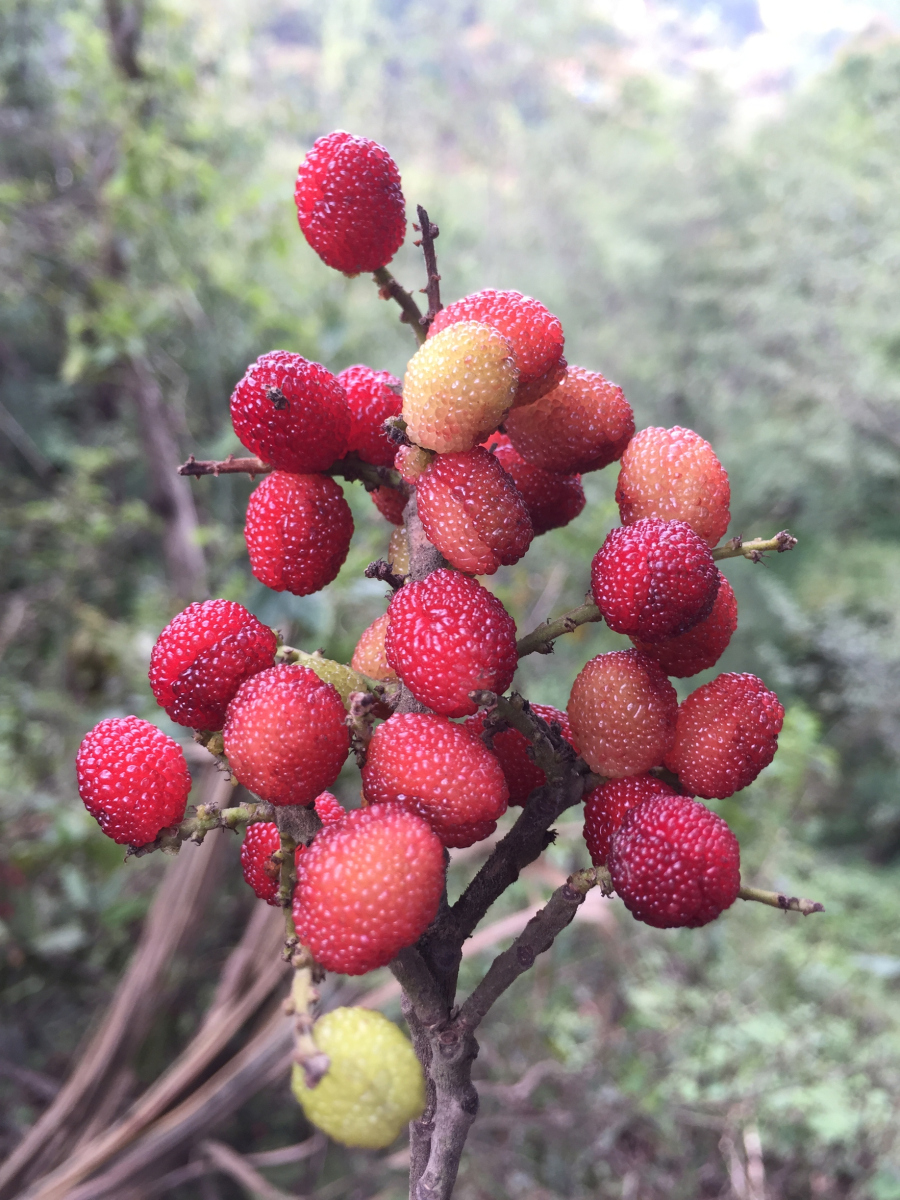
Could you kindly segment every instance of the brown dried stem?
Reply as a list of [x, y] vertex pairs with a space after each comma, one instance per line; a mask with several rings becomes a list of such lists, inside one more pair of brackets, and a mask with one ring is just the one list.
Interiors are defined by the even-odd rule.
[[[321, 473], [347, 480], [362, 482], [368, 490], [376, 490], [383, 486], [390, 486], [406, 495], [410, 490], [397, 471], [392, 468], [380, 466], [365, 462], [354, 454], [348, 454]], [[232, 454], [223, 460], [196, 460], [193, 455], [178, 468], [178, 475], [194, 477], [235, 473], [249, 474], [253, 477], [270, 473], [276, 468], [257, 457], [236, 457]]]
[[783, 893], [769, 891], [746, 886], [742, 886], [739, 891], [739, 898], [748, 901], [755, 901], [784, 911], [798, 912], [805, 916], [825, 911], [823, 904], [809, 899], [794, 897], [790, 897]]
[[419, 344], [423, 344], [427, 335], [427, 326], [423, 325], [423, 316], [412, 294], [405, 290], [386, 267], [380, 267], [373, 274], [374, 279], [379, 288], [379, 294], [384, 300], [394, 299], [401, 309], [400, 321], [410, 326]]
[[438, 272], [434, 242], [439, 235], [439, 227], [430, 221], [427, 211], [421, 205], [417, 205], [419, 224], [413, 227], [421, 231], [421, 239], [414, 244], [422, 246], [426, 266], [427, 280], [426, 288], [420, 290], [428, 297], [429, 305], [426, 315], [419, 319], [426, 332], [437, 314], [443, 307], [440, 296], [440, 283], [441, 277]]

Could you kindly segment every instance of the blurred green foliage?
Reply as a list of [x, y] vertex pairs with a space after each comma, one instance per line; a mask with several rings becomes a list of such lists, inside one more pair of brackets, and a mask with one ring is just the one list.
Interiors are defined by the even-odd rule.
[[[366, 279], [346, 280], [321, 265], [297, 232], [290, 187], [299, 157], [317, 135], [339, 126], [383, 140], [400, 164], [408, 201], [424, 203], [442, 229], [438, 246], [445, 298], [490, 285], [536, 293], [564, 322], [569, 358], [623, 384], [640, 425], [685, 423], [712, 440], [733, 481], [733, 532], [763, 536], [789, 525], [801, 546], [763, 567], [729, 561], [742, 624], [720, 667], [758, 672], [790, 706], [778, 759], [753, 788], [720, 806], [742, 840], [745, 876], [826, 901], [827, 916], [805, 921], [744, 905], [705, 931], [658, 934], [619, 914], [611, 925], [575, 927], [493, 1013], [483, 1035], [484, 1118], [476, 1126], [462, 1196], [717, 1196], [758, 1131], [772, 1196], [897, 1200], [900, 1184], [894, 1113], [900, 1097], [896, 854], [900, 847], [900, 311], [896, 284], [900, 237], [900, 44], [858, 44], [787, 103], [782, 116], [747, 134], [733, 100], [710, 78], [676, 83], [634, 71], [617, 32], [587, 0], [445, 0], [291, 0], [269, 7], [158, 1], [148, 6], [136, 78], [116, 67], [100, 0], [0, 0], [0, 655], [2, 1057], [62, 1077], [76, 1042], [125, 961], [161, 866], [149, 859], [126, 866], [79, 806], [72, 762], [81, 735], [101, 717], [130, 711], [167, 724], [150, 698], [145, 669], [153, 638], [179, 605], [162, 565], [167, 509], [156, 491], [121, 365], [140, 355], [159, 382], [182, 453], [221, 457], [236, 448], [226, 400], [248, 361], [277, 346], [340, 368], [358, 360], [401, 374], [413, 342]], [[200, 479], [193, 487], [213, 594], [239, 599], [301, 646], [348, 659], [361, 629], [382, 609], [382, 586], [362, 579], [364, 563], [384, 553], [390, 531], [359, 487], [347, 486], [359, 533], [340, 579], [323, 594], [302, 599], [269, 593], [249, 577], [240, 529], [249, 480]], [[591, 556], [616, 518], [613, 471], [586, 477], [587, 510], [491, 582], [524, 629], [582, 599]], [[518, 683], [532, 699], [564, 705], [572, 678], [589, 655], [622, 644], [610, 631], [589, 625], [521, 667]], [[281, 1115], [259, 1102], [226, 1132], [241, 1149], [296, 1136], [299, 1118], [285, 1096]], [[181, 1024], [153, 1046], [158, 1069], [196, 1018], [202, 990], [185, 983], [173, 1003]], [[247, 902], [237, 881], [223, 904], [222, 928], [198, 970], [214, 965]], [[549, 858], [562, 869], [585, 862], [571, 829]], [[407, 243], [394, 266], [410, 287], [422, 277], [416, 250]], [[18, 1106], [2, 1128], [8, 1146], [34, 1114]], [[509, 1089], [534, 1063], [550, 1063], [530, 1093]], [[519, 883], [496, 915], [533, 899], [535, 884]], [[349, 767], [339, 786], [351, 803], [359, 783]], [[361, 1158], [330, 1154], [332, 1175]]]

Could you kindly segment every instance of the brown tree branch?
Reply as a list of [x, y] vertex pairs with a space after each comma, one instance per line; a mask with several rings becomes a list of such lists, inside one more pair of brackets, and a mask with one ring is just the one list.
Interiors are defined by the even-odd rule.
[[[392, 468], [367, 463], [354, 454], [348, 454], [321, 473], [351, 481], [362, 482], [369, 491], [388, 485], [406, 495], [410, 490], [397, 471]], [[248, 474], [253, 477], [270, 473], [275, 469], [255, 456], [239, 457], [230, 454], [225, 460], [196, 460], [193, 455], [178, 468], [178, 475], [192, 477], [237, 473]]]
[[375, 270], [373, 277], [379, 288], [379, 294], [383, 300], [394, 299], [401, 309], [400, 322], [410, 326], [419, 344], [423, 344], [427, 335], [427, 328], [423, 324], [423, 316], [412, 294], [405, 290], [385, 266]]
[[583, 624], [602, 621], [600, 611], [589, 596], [583, 605], [569, 611], [554, 619], [545, 621], [535, 629], [518, 640], [517, 649], [519, 658], [534, 652], [545, 654], [552, 653], [554, 640]]
[[413, 227], [421, 232], [421, 239], [414, 244], [422, 247], [426, 267], [427, 283], [425, 289], [419, 289], [428, 297], [429, 305], [426, 315], [419, 319], [426, 333], [437, 314], [443, 307], [440, 296], [440, 283], [441, 277], [438, 272], [434, 242], [439, 235], [439, 227], [431, 222], [427, 212], [421, 205], [417, 205], [419, 224]]

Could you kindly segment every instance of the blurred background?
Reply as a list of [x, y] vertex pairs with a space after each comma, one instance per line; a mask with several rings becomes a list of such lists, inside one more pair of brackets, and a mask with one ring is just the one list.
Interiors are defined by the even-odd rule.
[[[477, 1073], [483, 1104], [457, 1194], [462, 1198], [900, 1198], [900, 954], [897, 893], [900, 866], [900, 3], [823, 0], [348, 0], [0, 0], [0, 970], [0, 1152], [8, 1154], [48, 1104], [116, 988], [168, 862], [159, 854], [125, 864], [77, 800], [73, 756], [83, 734], [102, 717], [136, 712], [184, 739], [154, 704], [145, 678], [150, 649], [162, 625], [190, 600], [211, 594], [239, 600], [298, 646], [347, 660], [363, 627], [384, 609], [383, 585], [362, 579], [363, 565], [386, 552], [390, 529], [358, 485], [346, 485], [358, 532], [341, 577], [319, 596], [269, 594], [250, 577], [241, 531], [249, 479], [179, 479], [177, 462], [238, 450], [227, 412], [231, 388], [258, 353], [286, 347], [338, 370], [357, 361], [401, 375], [414, 343], [367, 277], [348, 280], [322, 265], [298, 233], [292, 176], [312, 140], [336, 127], [381, 140], [399, 163], [408, 203], [423, 203], [441, 230], [437, 247], [445, 301], [489, 285], [533, 293], [563, 320], [568, 358], [622, 384], [639, 426], [685, 424], [711, 440], [732, 479], [732, 533], [766, 537], [787, 526], [801, 544], [764, 565], [725, 563], [740, 604], [740, 627], [720, 669], [757, 672], [788, 706], [778, 758], [753, 787], [718, 806], [740, 836], [746, 880], [825, 902], [826, 915], [807, 919], [742, 905], [703, 931], [653, 932], [612, 903], [575, 925], [497, 1007], [484, 1027]], [[174, 956], [121, 1083], [121, 1104], [173, 1062], [197, 1028], [253, 901], [240, 876], [233, 838], [211, 900], [198, 907], [193, 942]], [[490, 582], [524, 630], [582, 600], [591, 557], [616, 519], [615, 467], [586, 477], [587, 510]], [[403, 1196], [402, 1145], [383, 1156], [331, 1148], [267, 1171], [272, 1187], [319, 1198]], [[282, 1076], [243, 1097], [212, 1129], [232, 1149], [256, 1156], [310, 1134]], [[585, 659], [624, 640], [589, 625], [521, 668], [517, 682], [531, 699], [561, 705]], [[522, 910], [587, 857], [573, 818], [541, 871], [519, 882], [493, 916]], [[214, 1198], [257, 1194], [232, 1173], [127, 1194]], [[417, 250], [407, 244], [391, 269], [411, 288], [424, 282]], [[358, 775], [348, 768], [336, 791], [358, 804]], [[477, 854], [454, 867], [456, 887], [472, 874]], [[471, 956], [471, 979], [489, 959]]]

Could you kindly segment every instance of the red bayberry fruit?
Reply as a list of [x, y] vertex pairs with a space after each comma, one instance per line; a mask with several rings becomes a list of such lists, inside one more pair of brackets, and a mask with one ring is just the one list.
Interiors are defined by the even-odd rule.
[[373, 679], [385, 682], [397, 679], [397, 673], [387, 660], [385, 641], [389, 620], [389, 614], [385, 613], [370, 624], [359, 639], [350, 664], [353, 669]]
[[493, 455], [479, 446], [466, 453], [439, 455], [419, 478], [417, 486], [418, 513], [428, 538], [452, 565], [471, 574], [494, 574], [499, 566], [516, 563], [526, 553], [534, 534], [526, 506], [514, 484]]
[[[241, 849], [240, 858], [244, 879], [258, 897], [273, 906], [277, 906], [280, 886], [280, 865], [272, 860], [272, 855], [280, 849], [280, 834], [276, 822], [254, 822], [248, 826]], [[324, 825], [334, 824], [346, 815], [346, 811], [333, 795], [326, 791], [315, 800], [315, 811]], [[295, 867], [305, 847], [301, 845], [295, 849]]]
[[504, 427], [513, 445], [526, 461], [544, 469], [566, 475], [578, 474], [601, 469], [621, 456], [634, 432], [633, 413], [621, 389], [598, 373], [570, 366], [564, 380], [544, 397], [522, 409], [514, 409], [506, 419]]
[[231, 396], [231, 415], [235, 431], [242, 444], [263, 460], [278, 469], [303, 474], [324, 470], [347, 452], [351, 423], [350, 408], [343, 388], [334, 375], [322, 365], [286, 351], [273, 351], [262, 356], [248, 369]]
[[432, 572], [424, 581], [408, 583], [394, 594], [388, 610], [389, 623], [385, 641], [387, 660], [418, 701], [438, 714], [454, 717], [475, 713], [477, 706], [468, 693], [485, 689], [501, 694], [509, 687], [517, 666], [516, 625], [501, 602], [478, 581], [447, 568]]
[[376, 270], [390, 262], [404, 240], [406, 227], [405, 205], [398, 168], [388, 152], [376, 142], [341, 131], [335, 131], [316, 140], [299, 169], [295, 189], [299, 224], [309, 244], [326, 264], [349, 275]]
[[565, 526], [581, 512], [585, 505], [585, 497], [579, 475], [566, 476], [551, 472], [526, 462], [504, 434], [494, 433], [483, 444], [485, 448], [493, 451], [504, 470], [511, 476], [526, 505], [536, 537], [552, 529]]
[[566, 374], [566, 361], [563, 356], [564, 338], [561, 323], [542, 303], [517, 291], [501, 291], [486, 289], [454, 302], [438, 313], [430, 326], [428, 335], [430, 339], [452, 324], [465, 321], [474, 321], [492, 326], [507, 338], [511, 344], [519, 373], [519, 379], [513, 407], [530, 404], [555, 387]]
[[777, 749], [777, 737], [783, 723], [784, 709], [777, 697], [754, 674], [726, 673], [697, 689], [682, 702], [678, 712], [674, 743], [666, 756], [666, 765], [677, 774], [687, 789], [703, 798], [724, 798], [749, 785], [772, 760]]
[[711, 613], [721, 577], [708, 546], [685, 522], [648, 518], [633, 525], [612, 529], [592, 561], [591, 582], [593, 598], [610, 628], [651, 642], [682, 633], [696, 625]]
[[79, 748], [76, 763], [79, 793], [89, 813], [95, 817], [104, 833], [117, 843], [143, 846], [153, 841], [162, 830], [183, 820], [191, 779], [182, 750], [174, 740], [150, 723], [134, 716], [104, 719], [86, 735]]
[[273, 591], [288, 591], [296, 595], [308, 595], [321, 589], [336, 577], [347, 555], [353, 532], [352, 514], [339, 485], [330, 477], [319, 475], [302, 475], [274, 472], [260, 483], [251, 494], [246, 513], [245, 534], [253, 575]]
[[350, 748], [345, 708], [337, 690], [308, 668], [297, 665], [279, 665], [257, 674], [244, 683], [230, 705], [223, 733], [226, 757], [237, 780], [260, 797], [276, 805], [308, 805], [337, 778]]
[[392, 467], [397, 448], [388, 436], [384, 427], [385, 420], [401, 413], [400, 381], [389, 372], [377, 371], [363, 365], [356, 365], [343, 370], [336, 378], [345, 390], [350, 409], [352, 421], [347, 450], [356, 453], [364, 461], [375, 465]]
[[340, 820], [345, 816], [347, 811], [332, 793], [324, 791], [315, 800], [314, 807], [317, 814], [324, 825], [332, 824]]
[[608, 865], [616, 891], [636, 919], [657, 928], [700, 927], [713, 921], [736, 900], [740, 886], [740, 853], [737, 839], [724, 821], [701, 804], [685, 796], [673, 794], [649, 798], [628, 812], [620, 828], [613, 834]]
[[[546, 774], [529, 756], [530, 743], [518, 730], [510, 728], [493, 736], [492, 747], [501, 767], [509, 789], [509, 805], [523, 806], [531, 792], [546, 783]], [[530, 704], [531, 710], [549, 724], [559, 724], [561, 736], [576, 750], [567, 714], [551, 706]], [[465, 719], [465, 727], [480, 736], [484, 726], [485, 716], [481, 712]]]
[[645, 774], [610, 781], [591, 791], [585, 796], [585, 812], [584, 839], [594, 865], [606, 865], [611, 837], [621, 825], [627, 812], [651, 797], [677, 794], [674, 789], [660, 779], [650, 774]]
[[676, 426], [670, 429], [651, 427], [637, 432], [623, 455], [616, 493], [622, 524], [627, 525], [646, 517], [685, 521], [711, 546], [715, 546], [726, 531], [730, 518], [730, 487], [728, 477], [709, 443], [693, 431]]
[[666, 675], [681, 678], [688, 677], [713, 666], [723, 654], [737, 626], [737, 604], [732, 588], [725, 576], [720, 574], [719, 588], [713, 608], [707, 617], [687, 632], [652, 643], [642, 641], [632, 635], [631, 640], [636, 647], [657, 661]]
[[402, 525], [404, 521], [404, 511], [408, 496], [397, 489], [386, 485], [384, 485], [369, 493], [372, 501], [381, 514], [391, 523], [398, 526]]
[[662, 763], [673, 742], [678, 704], [675, 689], [653, 660], [636, 650], [603, 653], [588, 662], [574, 681], [567, 709], [575, 742], [584, 758], [595, 772], [614, 778], [640, 774]]
[[364, 795], [370, 804], [400, 802], [424, 816], [447, 847], [469, 846], [494, 831], [496, 819], [507, 809], [508, 790], [499, 763], [478, 738], [466, 728], [438, 715], [409, 713], [394, 715], [376, 729], [369, 745], [366, 765], [362, 771]]
[[396, 804], [349, 811], [343, 820], [322, 829], [300, 859], [294, 901], [294, 918], [298, 937], [325, 969], [358, 976], [386, 964], [403, 948], [415, 942], [435, 917], [444, 883], [443, 845], [424, 819]]
[[222, 599], [193, 603], [175, 617], [161, 632], [151, 654], [149, 677], [153, 695], [174, 722], [197, 729], [219, 731], [224, 723], [227, 706], [244, 680], [273, 664], [278, 642], [274, 632], [262, 624], [240, 604]]

